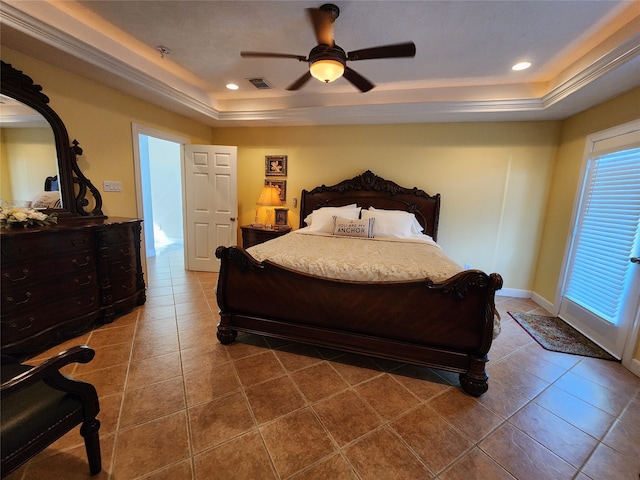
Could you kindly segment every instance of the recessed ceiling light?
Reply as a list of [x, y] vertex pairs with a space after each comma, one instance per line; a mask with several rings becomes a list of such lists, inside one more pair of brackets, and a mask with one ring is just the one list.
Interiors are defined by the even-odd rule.
[[531, 65], [531, 64], [532, 63], [524, 61], [526, 62], [522, 62], [515, 64], [512, 68], [512, 70], [517, 71], [525, 70], [532, 66]]
[[235, 84], [231, 83], [227, 83], [229, 84], [226, 84], [226, 88], [230, 90], [238, 90], [239, 88], [239, 86]]

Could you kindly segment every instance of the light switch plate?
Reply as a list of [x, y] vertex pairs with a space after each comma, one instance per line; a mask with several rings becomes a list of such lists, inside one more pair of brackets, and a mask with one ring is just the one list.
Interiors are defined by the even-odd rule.
[[122, 182], [118, 181], [104, 181], [103, 183], [105, 192], [122, 192]]

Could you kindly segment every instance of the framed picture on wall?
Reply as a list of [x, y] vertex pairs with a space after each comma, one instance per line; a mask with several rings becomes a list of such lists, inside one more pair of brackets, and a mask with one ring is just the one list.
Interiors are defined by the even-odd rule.
[[287, 176], [287, 155], [269, 155], [265, 157], [265, 176]]
[[265, 179], [265, 185], [271, 185], [277, 188], [279, 195], [280, 201], [284, 204], [286, 201], [286, 180], [279, 180]]

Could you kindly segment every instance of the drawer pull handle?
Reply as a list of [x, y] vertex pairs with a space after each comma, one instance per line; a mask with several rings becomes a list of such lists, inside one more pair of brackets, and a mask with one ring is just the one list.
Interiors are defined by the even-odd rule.
[[131, 255], [131, 251], [128, 247], [125, 251], [125, 249], [120, 249], [120, 253], [124, 256], [129, 256]]
[[17, 331], [23, 331], [27, 330], [32, 327], [32, 326], [34, 322], [34, 318], [33, 317], [29, 317], [28, 322], [25, 326], [19, 327], [17, 323], [11, 323], [10, 327], [13, 328], [17, 329]]
[[129, 264], [125, 265], [121, 265], [120, 267], [121, 271], [127, 273], [131, 271], [131, 265]]
[[83, 238], [79, 239], [72, 239], [71, 242], [73, 245], [74, 246], [78, 247], [87, 245], [88, 241], [88, 239], [86, 238]]
[[84, 305], [82, 301], [77, 301], [76, 304], [81, 307], [88, 307], [94, 304], [95, 300], [95, 297], [91, 297], [88, 302], [84, 303]]
[[78, 278], [74, 279], [74, 282], [79, 286], [83, 286], [90, 285], [92, 280], [92, 276], [90, 275], [89, 274], [86, 278], [86, 280], [82, 281], [79, 279]]
[[19, 305], [27, 303], [30, 301], [31, 294], [28, 290], [25, 294], [25, 296], [24, 300], [17, 301], [12, 297], [11, 296], [7, 297], [7, 301], [13, 305]]
[[23, 275], [20, 277], [12, 278], [10, 273], [4, 273], [3, 276], [6, 279], [12, 282], [15, 282], [25, 280], [28, 276], [29, 270], [27, 269], [23, 269], [22, 271]]
[[88, 257], [85, 257], [85, 262], [83, 263], [79, 263], [77, 259], [73, 258], [72, 262], [75, 266], [80, 267], [87, 266], [90, 262], [90, 257], [86, 256]]

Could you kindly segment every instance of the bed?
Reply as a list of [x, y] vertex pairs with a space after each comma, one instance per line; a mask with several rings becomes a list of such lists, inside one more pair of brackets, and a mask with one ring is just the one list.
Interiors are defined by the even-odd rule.
[[[495, 292], [502, 287], [502, 279], [498, 273], [487, 274], [478, 270], [463, 270], [457, 265], [449, 278], [433, 278], [356, 280], [314, 274], [267, 259], [258, 260], [247, 251], [240, 247], [217, 247], [216, 254], [221, 262], [216, 294], [220, 313], [217, 336], [222, 344], [233, 343], [239, 331], [263, 335], [459, 373], [460, 385], [470, 395], [479, 396], [488, 390], [488, 378], [485, 367], [494, 335], [499, 331], [494, 304]], [[437, 241], [440, 195], [433, 196], [418, 188], [406, 188], [367, 171], [362, 174], [331, 186], [322, 185], [309, 191], [303, 190], [300, 201], [300, 231], [289, 233], [299, 241], [307, 227], [306, 219], [313, 223], [332, 208], [357, 205], [360, 210], [358, 226], [369, 212], [378, 210], [409, 212], [426, 235]], [[342, 215], [333, 215], [340, 221]], [[359, 237], [360, 242], [370, 241]]]

